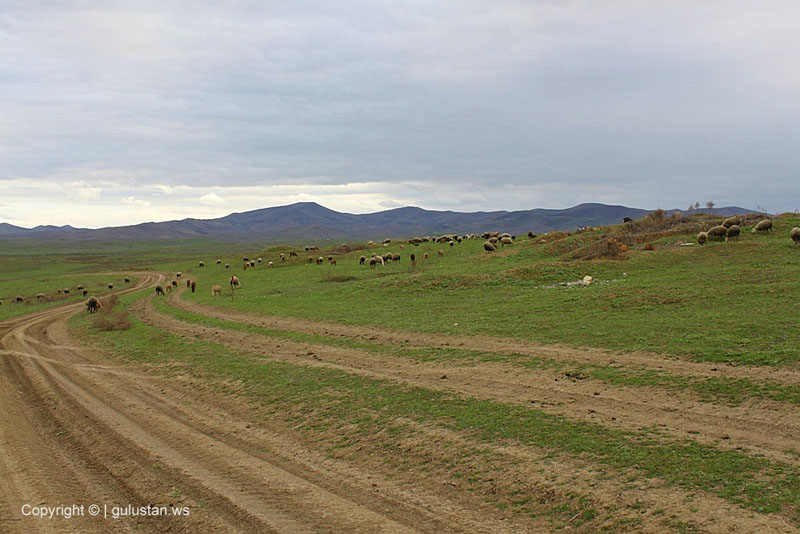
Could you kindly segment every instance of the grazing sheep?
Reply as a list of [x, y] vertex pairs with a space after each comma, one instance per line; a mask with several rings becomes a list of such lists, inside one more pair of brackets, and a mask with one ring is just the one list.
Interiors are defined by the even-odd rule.
[[330, 264], [333, 266], [334, 266], [338, 263], [337, 262], [335, 258], [331, 258], [330, 260]]
[[68, 289], [64, 289], [63, 292], [65, 294], [69, 294], [70, 292], [71, 291], [67, 288]]
[[222, 289], [220, 285], [213, 285], [211, 289], [211, 293], [212, 297], [215, 297], [221, 295], [221, 293]]
[[178, 284], [177, 281], [173, 280], [171, 283], [171, 284], [173, 287], [177, 287]]
[[44, 294], [40, 293], [36, 295], [37, 300], [42, 300], [46, 301], [47, 299], [47, 298]]
[[493, 252], [497, 249], [496, 248], [494, 244], [489, 241], [485, 241], [483, 245], [484, 250], [488, 253]]
[[796, 245], [800, 244], [800, 227], [794, 227], [790, 232], [790, 236], [794, 243]]
[[279, 256], [281, 261], [286, 261], [286, 255], [284, 253], [280, 253]]
[[490, 242], [494, 245], [496, 245], [498, 241], [498, 238], [496, 237], [491, 237], [487, 240]]
[[440, 248], [437, 252], [439, 256], [443, 256], [444, 255], [444, 251], [441, 249]]
[[390, 243], [391, 243], [391, 239], [388, 238], [383, 240], [382, 244], [387, 245]]
[[237, 288], [241, 287], [241, 283], [237, 276], [233, 275], [230, 279], [229, 284], [230, 284], [232, 288]]
[[737, 216], [733, 216], [725, 219], [722, 224], [724, 227], [729, 228], [734, 225], [741, 225], [741, 219]]
[[230, 268], [230, 264], [225, 263], [227, 264], [225, 264], [225, 269], [229, 269]]
[[752, 233], [771, 231], [773, 227], [773, 222], [769, 219], [764, 219], [757, 224], [752, 230]]
[[495, 231], [490, 233], [489, 237], [499, 238], [499, 232]]
[[290, 251], [289, 256], [290, 257], [296, 257], [298, 256], [297, 252], [293, 251]]
[[629, 223], [633, 221], [633, 219], [629, 217], [624, 217], [623, 219], [623, 223]]
[[217, 265], [221, 265], [222, 264], [222, 260], [221, 259], [217, 259], [216, 262]]
[[249, 266], [249, 263], [245, 263], [243, 267], [244, 271], [247, 271]]
[[194, 293], [196, 289], [196, 282], [192, 281], [191, 286], [191, 292]]
[[329, 255], [327, 259], [328, 259], [329, 262], [333, 260], [334, 259], [332, 255]]
[[173, 286], [169, 285], [167, 285], [165, 289], [166, 289], [166, 292], [171, 292]]
[[85, 297], [87, 296], [88, 292], [86, 289], [83, 289], [82, 292], [82, 296]]
[[182, 272], [177, 272], [176, 275], [177, 278], [180, 278], [182, 276]]
[[273, 267], [273, 265], [274, 265], [272, 261], [269, 261], [268, 263], [268, 267]]
[[131, 281], [132, 280], [128, 277], [124, 277], [124, 279], [123, 279], [125, 283], [130, 283]]
[[716, 239], [723, 240], [725, 237], [727, 232], [727, 228], [721, 225], [718, 225], [711, 228], [707, 231], [709, 241], [710, 240], [718, 240]]
[[399, 262], [401, 259], [401, 255], [398, 253], [396, 253], [392, 255], [392, 260], [395, 262]]
[[363, 255], [362, 254], [359, 258], [359, 265], [363, 265], [365, 263], [366, 259], [367, 258]]
[[82, 285], [78, 285], [76, 289], [80, 291], [84, 290], [85, 288], [86, 287]]
[[308, 256], [308, 263], [314, 263], [315, 260], [314, 259], [312, 256]]
[[18, 303], [24, 303], [24, 297], [19, 295], [15, 297], [15, 302]]
[[258, 264], [261, 264], [262, 262], [262, 258], [258, 257], [260, 258], [256, 258], [258, 259], [256, 260]]
[[699, 232], [697, 236], [697, 240], [698, 244], [702, 245], [706, 244], [707, 240], [708, 240], [708, 236], [707, 232]]
[[155, 289], [156, 293], [156, 296], [163, 295], [161, 296], [165, 295], [165, 291], [163, 287], [161, 285], [157, 285]]
[[254, 268], [256, 265], [255, 261], [250, 261], [249, 265], [250, 265], [251, 268]]
[[502, 240], [504, 238], [510, 238], [511, 236], [511, 234], [507, 233], [503, 233], [499, 235], [498, 238]]
[[191, 284], [191, 281], [188, 279], [186, 279], [186, 288], [189, 288]]
[[320, 256], [319, 256], [316, 261], [317, 266], [318, 265], [320, 265], [325, 262], [324, 257]]
[[427, 260], [429, 257], [429, 255], [426, 251], [423, 255], [423, 260]]
[[[110, 283], [107, 285], [108, 289], [114, 289], [114, 284], [112, 283]], [[68, 293], [68, 291], [64, 291], [67, 293]]]
[[741, 231], [740, 226], [736, 224], [732, 224], [727, 230], [726, 235], [726, 241], [734, 239], [738, 239]]
[[513, 244], [513, 240], [509, 237], [504, 237], [500, 239], [501, 245], [502, 246], [508, 245], [512, 245]]
[[87, 308], [87, 313], [94, 313], [102, 308], [102, 303], [96, 297], [92, 296], [87, 300], [85, 304]]
[[57, 294], [62, 294], [63, 292], [63, 290], [62, 289], [58, 289], [57, 292]]
[[245, 263], [249, 263], [249, 257], [243, 257], [243, 262]]
[[455, 243], [454, 241], [449, 241], [449, 246], [453, 247]]
[[383, 258], [384, 262], [393, 261], [393, 254], [391, 253], [387, 253], [382, 255], [382, 260]]
[[199, 261], [198, 263], [198, 267], [204, 267], [205, 265], [204, 261]]
[[416, 257], [414, 253], [411, 253], [410, 256], [410, 260], [412, 264], [415, 264], [416, 262]]

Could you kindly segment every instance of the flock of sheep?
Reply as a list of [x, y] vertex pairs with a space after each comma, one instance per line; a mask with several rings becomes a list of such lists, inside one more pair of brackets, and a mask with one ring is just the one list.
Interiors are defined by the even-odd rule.
[[[703, 245], [710, 241], [728, 241], [738, 239], [740, 235], [742, 222], [739, 216], [734, 216], [726, 218], [720, 225], [713, 226], [706, 231], [698, 232], [697, 239], [698, 244]], [[773, 230], [773, 223], [771, 219], [765, 218], [758, 222], [752, 229], [752, 234], [761, 234]], [[790, 232], [790, 237], [796, 246], [800, 243], [800, 227], [794, 227]]]
[[[515, 235], [495, 231], [478, 234], [467, 234], [461, 235], [451, 234], [436, 236], [414, 237], [397, 246], [402, 249], [407, 244], [415, 247], [425, 243], [443, 244], [453, 247], [465, 240], [484, 239], [483, 248], [487, 253], [495, 252], [498, 248], [513, 245], [517, 239]], [[721, 224], [698, 234], [697, 240], [700, 245], [715, 240], [733, 240], [739, 238], [742, 222], [739, 216], [726, 218]], [[364, 255], [354, 256], [359, 264], [373, 267], [400, 262], [403, 256], [397, 252], [388, 252], [381, 254], [374, 252], [368, 257]], [[322, 265], [326, 262], [332, 266], [337, 265], [337, 257], [331, 254], [326, 257], [313, 254], [309, 254], [306, 261], [310, 264]], [[753, 228], [753, 233], [763, 233], [772, 229], [772, 220], [764, 219]], [[243, 257], [243, 269], [246, 271], [264, 263], [261, 257], [254, 259]], [[287, 258], [298, 257], [298, 251], [279, 252], [276, 261], [285, 262]], [[171, 285], [156, 287], [156, 295], [163, 295], [177, 285], [177, 281], [172, 281]], [[370, 247], [392, 246], [392, 239], [385, 239], [379, 244], [370, 240], [365, 244]], [[800, 244], [800, 227], [792, 228], [790, 235], [795, 244]], [[236, 275], [230, 277], [229, 284], [232, 289], [241, 288], [241, 282]], [[217, 284], [210, 287], [213, 298], [222, 294], [222, 286]], [[304, 246], [303, 251], [312, 253], [321, 251], [319, 246]], [[418, 256], [414, 253], [410, 253], [409, 258], [412, 265], [417, 264]], [[194, 292], [196, 284], [187, 280], [187, 285]], [[527, 237], [534, 240], [538, 235], [529, 231]], [[424, 252], [420, 259], [425, 260], [429, 259], [429, 252]], [[445, 253], [444, 249], [438, 249], [437, 254], [442, 257]], [[267, 261], [266, 266], [274, 267], [274, 261]], [[223, 265], [222, 259], [216, 259], [216, 265]], [[199, 261], [197, 267], [205, 267], [205, 262]], [[225, 263], [224, 268], [229, 269], [231, 264]], [[177, 277], [181, 278], [181, 273], [177, 273]]]
[[[462, 235], [451, 234], [438, 236], [415, 237], [407, 240], [406, 244], [416, 247], [424, 243], [444, 244], [453, 247], [465, 240], [484, 239], [483, 248], [487, 253], [495, 252], [499, 247], [512, 246], [517, 236], [508, 233], [492, 232], [485, 232], [480, 235], [474, 233]], [[740, 217], [733, 216], [697, 235], [697, 242], [702, 245], [710, 241], [728, 241], [738, 239], [741, 232], [742, 221]], [[402, 254], [395, 252], [380, 254], [373, 252], [368, 259], [365, 255], [355, 256], [360, 265], [383, 266], [391, 262], [401, 262]], [[767, 218], [758, 222], [751, 230], [755, 234], [765, 233], [773, 229], [773, 221]], [[91, 296], [85, 302], [88, 313], [94, 313], [102, 308], [102, 303], [97, 297]], [[164, 295], [178, 285], [177, 280], [172, 280], [168, 285], [156, 285], [156, 295]], [[245, 271], [263, 263], [260, 257], [254, 260], [244, 256], [242, 265]], [[795, 245], [800, 245], [800, 227], [794, 227], [790, 232], [790, 237]], [[298, 252], [289, 250], [288, 254], [281, 251], [276, 258], [283, 263], [287, 258], [298, 257]], [[322, 256], [308, 255], [308, 262], [317, 265], [325, 263], [326, 258]], [[238, 276], [230, 276], [229, 284], [233, 290], [242, 286]], [[211, 296], [220, 296], [223, 288], [219, 285], [215, 285], [211, 287]], [[185, 280], [187, 288], [194, 292], [197, 286], [195, 281]], [[327, 262], [334, 267], [337, 263], [337, 257], [328, 254]], [[317, 252], [321, 249], [317, 246], [304, 246], [305, 252]], [[88, 291], [84, 285], [79, 285], [76, 289], [82, 293], [83, 297], [87, 297]], [[70, 295], [70, 288], [57, 289], [57, 294]], [[40, 293], [36, 295], [37, 301], [48, 301], [47, 295]], [[417, 263], [417, 255], [413, 252], [409, 256], [412, 265]], [[24, 303], [26, 298], [18, 294], [14, 300], [18, 303]], [[391, 245], [392, 239], [386, 239], [381, 243], [385, 248]], [[420, 259], [425, 260], [429, 259], [429, 253], [425, 251]], [[100, 283], [111, 289], [115, 288], [113, 283]], [[528, 239], [536, 239], [536, 234], [528, 232]], [[374, 241], [368, 241], [367, 246], [373, 247], [378, 246]], [[444, 249], [437, 249], [437, 255], [444, 256]], [[198, 261], [198, 267], [205, 267], [205, 261]], [[267, 261], [267, 267], [275, 266], [273, 261]], [[222, 259], [216, 259], [216, 265], [222, 265]], [[130, 277], [124, 277], [124, 283], [130, 283]], [[181, 278], [183, 273], [177, 272], [175, 278]], [[224, 268], [229, 269], [231, 264], [225, 263]], [[399, 244], [400, 249], [404, 248], [404, 244]]]
[[[89, 301], [95, 302], [91, 307], [90, 311], [96, 311], [102, 307], [96, 297], [90, 297], [86, 302], [87, 308], [90, 308]], [[37, 302], [47, 302], [53, 299], [55, 296], [49, 296], [44, 293], [37, 293], [34, 297]], [[56, 290], [55, 295], [68, 296], [72, 295], [72, 288], [60, 288]], [[76, 292], [80, 292], [82, 297], [86, 298], [88, 294], [88, 290], [85, 285], [81, 284], [74, 288]], [[23, 304], [27, 301], [24, 295], [16, 295], [14, 298], [14, 302], [18, 304]], [[114, 289], [114, 283], [99, 282], [100, 287], [105, 285], [108, 289]], [[132, 280], [127, 276], [123, 279], [126, 284]], [[2, 301], [0, 301], [0, 305], [2, 305]]]

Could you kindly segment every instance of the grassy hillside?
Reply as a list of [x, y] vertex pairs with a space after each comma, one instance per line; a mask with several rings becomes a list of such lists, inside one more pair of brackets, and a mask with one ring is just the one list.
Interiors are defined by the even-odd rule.
[[[481, 239], [465, 241], [452, 247], [428, 242], [418, 247], [397, 244], [342, 254], [325, 250], [312, 255], [337, 256], [337, 266], [308, 264], [308, 252], [283, 262], [278, 258], [278, 248], [249, 252], [250, 258], [262, 257], [264, 263], [244, 272], [241, 255], [221, 257], [232, 269], [215, 264], [215, 256], [200, 257], [208, 266], [184, 265], [186, 275], [198, 281], [202, 290], [185, 298], [254, 313], [265, 313], [432, 332], [452, 332], [520, 337], [539, 341], [624, 350], [644, 350], [703, 360], [763, 364], [793, 363], [800, 356], [793, 332], [796, 327], [796, 303], [800, 295], [800, 249], [788, 239], [789, 229], [800, 224], [800, 218], [776, 219], [774, 232], [754, 236], [746, 225], [739, 240], [680, 247], [680, 243], [694, 242], [694, 232], [678, 235], [652, 234], [655, 251], [644, 250], [642, 239], [629, 236], [630, 250], [617, 258], [588, 260], [570, 259], [593, 247], [609, 233], [625, 234], [622, 228], [604, 228], [545, 243], [520, 237], [514, 245], [490, 254], [483, 252]], [[358, 264], [357, 256], [389, 252], [401, 253], [401, 261], [374, 268]], [[244, 286], [231, 299], [226, 280], [235, 272]], [[215, 283], [226, 287], [225, 298], [211, 298], [208, 288]], [[565, 285], [589, 274], [596, 280], [591, 286]], [[410, 264], [409, 255], [413, 252], [418, 258], [416, 267]]]

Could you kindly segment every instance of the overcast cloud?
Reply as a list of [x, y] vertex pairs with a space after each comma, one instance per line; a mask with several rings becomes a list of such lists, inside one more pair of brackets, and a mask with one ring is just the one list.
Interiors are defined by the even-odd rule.
[[361, 213], [408, 205], [461, 211], [566, 207], [590, 200], [646, 208], [683, 208], [696, 201], [781, 211], [800, 210], [800, 4], [795, 2], [404, 1], [339, 2], [69, 2], [3, 3], [0, 9], [0, 221], [21, 225], [54, 224], [94, 227], [189, 217], [207, 217], [299, 201], [316, 201], [336, 210]]

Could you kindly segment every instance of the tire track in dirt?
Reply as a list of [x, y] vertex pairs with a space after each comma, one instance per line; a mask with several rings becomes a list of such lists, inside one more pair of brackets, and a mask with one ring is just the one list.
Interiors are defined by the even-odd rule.
[[[418, 531], [497, 532], [507, 531], [502, 522], [477, 515], [450, 502], [432, 499], [417, 508], [389, 495], [405, 496], [402, 490], [383, 480], [389, 491], [377, 495], [372, 483], [362, 487], [333, 472], [314, 467], [312, 461], [296, 462], [274, 452], [289, 450], [302, 455], [300, 446], [272, 437], [272, 450], [256, 453], [264, 444], [253, 440], [245, 443], [221, 427], [242, 423], [223, 416], [215, 427], [207, 417], [193, 417], [188, 414], [212, 408], [197, 399], [189, 408], [167, 401], [180, 393], [167, 381], [128, 376], [115, 371], [93, 352], [75, 350], [73, 341], [63, 337], [65, 320], [79, 309], [74, 305], [21, 319], [1, 340], [5, 377], [16, 376], [25, 393], [18, 396], [6, 379], [2, 384], [2, 401], [40, 410], [34, 421], [55, 420], [70, 446], [35, 429], [33, 423], [19, 416], [12, 422], [22, 426], [22, 432], [3, 424], [2, 435], [10, 453], [2, 467], [9, 472], [25, 471], [25, 477], [11, 477], [2, 487], [4, 523], [21, 532], [30, 531], [33, 523], [18, 521], [19, 498], [51, 503], [52, 499], [81, 497], [96, 502], [98, 491], [107, 500], [120, 499], [133, 504], [151, 502], [159, 505], [169, 487], [187, 490], [181, 500], [192, 505], [193, 512], [207, 506], [187, 519], [144, 523], [152, 531], [335, 532], [414, 532]], [[83, 482], [71, 485], [60, 478], [49, 479], [47, 473], [58, 466], [46, 461], [53, 450], [67, 456], [74, 470], [62, 478]], [[72, 520], [42, 525], [45, 531], [87, 531], [87, 526], [98, 527], [96, 522], [80, 525]], [[42, 450], [26, 454], [23, 439], [42, 443]], [[47, 404], [47, 395], [57, 395], [58, 404]], [[17, 441], [6, 438], [17, 433]]]
[[[225, 344], [232, 347], [266, 354], [279, 360], [297, 364], [338, 369], [372, 378], [386, 379], [423, 387], [495, 400], [516, 402], [497, 376], [519, 375], [519, 369], [492, 370], [493, 365], [480, 364], [474, 368], [463, 368], [465, 375], [460, 378], [452, 373], [463, 370], [408, 361], [354, 350], [317, 344], [299, 343], [245, 332], [193, 325], [154, 310], [148, 298], [135, 303], [132, 312], [147, 323], [180, 336]], [[791, 532], [795, 529], [779, 517], [760, 515], [737, 507], [721, 499], [708, 495], [689, 494], [679, 488], [645, 482], [646, 486], [635, 491], [616, 481], [581, 480], [574, 474], [592, 472], [592, 468], [565, 457], [558, 459], [559, 468], [555, 470], [546, 468], [542, 475], [542, 461], [553, 451], [538, 451], [535, 447], [509, 446], [499, 449], [504, 453], [516, 459], [525, 460], [525, 465], [537, 466], [520, 475], [549, 487], [568, 484], [593, 496], [602, 495], [603, 506], [610, 507], [623, 502], [632, 504], [650, 502], [659, 507], [668, 507], [682, 516], [692, 515], [696, 524], [703, 524], [709, 531], [728, 532]], [[437, 428], [428, 430], [432, 442], [439, 442], [445, 435], [449, 439], [464, 440], [456, 433]], [[691, 514], [687, 512], [685, 503], [691, 499], [698, 512]], [[663, 531], [663, 526], [652, 525], [642, 531]], [[448, 380], [440, 380], [443, 369], [447, 372]], [[538, 390], [543, 392], [550, 391], [550, 386]], [[531, 393], [526, 389], [523, 396]], [[314, 355], [309, 357], [309, 348]], [[652, 413], [648, 420], [652, 424]]]
[[455, 366], [444, 363], [422, 362], [384, 354], [327, 345], [273, 338], [260, 334], [193, 324], [154, 310], [150, 299], [142, 299], [131, 310], [147, 323], [173, 333], [266, 354], [293, 363], [334, 368], [374, 378], [392, 380], [432, 389], [532, 407], [571, 419], [601, 424], [608, 427], [631, 430], [655, 427], [675, 437], [727, 449], [740, 449], [794, 465], [800, 465], [800, 458], [790, 452], [800, 441], [800, 417], [784, 404], [773, 401], [746, 402], [736, 407], [702, 402], [693, 392], [611, 385], [591, 380], [571, 380], [558, 371], [522, 368], [511, 364], [492, 362]]
[[574, 362], [598, 365], [623, 365], [627, 367], [660, 371], [676, 375], [693, 377], [768, 380], [787, 385], [800, 385], [800, 369], [784, 367], [731, 365], [712, 362], [693, 362], [659, 354], [643, 352], [618, 353], [590, 348], [579, 348], [557, 345], [547, 345], [519, 338], [506, 338], [481, 335], [459, 335], [439, 333], [406, 332], [367, 325], [356, 325], [263, 314], [248, 314], [233, 309], [216, 307], [182, 299], [179, 292], [171, 295], [170, 302], [182, 309], [216, 318], [240, 322], [272, 329], [333, 337], [339, 337], [391, 344], [408, 348], [426, 348], [430, 347], [446, 349], [461, 348], [489, 353], [506, 354], [519, 354], [565, 362]]

